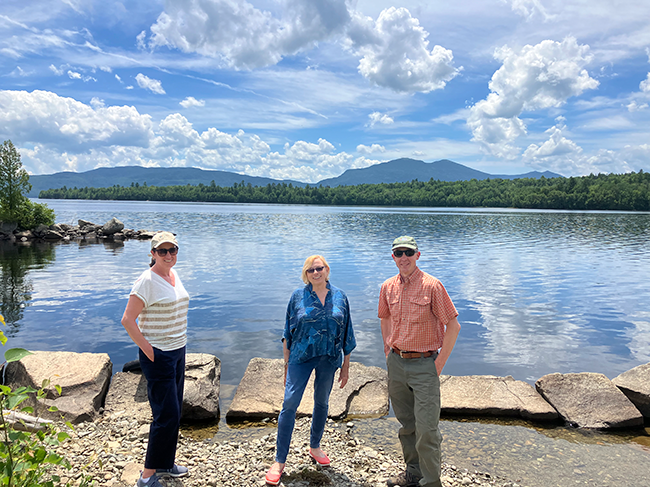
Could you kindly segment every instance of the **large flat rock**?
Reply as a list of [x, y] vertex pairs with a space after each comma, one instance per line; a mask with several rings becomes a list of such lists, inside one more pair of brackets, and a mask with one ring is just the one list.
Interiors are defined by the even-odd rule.
[[[278, 416], [281, 410], [284, 394], [283, 376], [284, 372], [284, 363], [282, 359], [252, 358], [240, 383], [226, 416], [228, 421], [259, 420]], [[337, 370], [329, 404], [329, 418], [340, 419], [350, 416], [380, 416], [388, 413], [388, 399], [387, 374], [385, 370], [378, 367], [368, 367], [356, 362], [350, 362], [349, 381], [343, 389], [339, 387]], [[313, 409], [313, 385], [314, 377], [312, 373], [296, 416], [310, 416]]]
[[625, 372], [616, 377], [612, 381], [628, 398], [645, 417], [650, 418], [650, 362], [636, 367]]
[[548, 421], [555, 420], [559, 417], [557, 411], [537, 393], [532, 386], [522, 381], [518, 381], [511, 377], [481, 376], [452, 376], [442, 375], [441, 380], [441, 401], [442, 413], [479, 416], [487, 416], [514, 417], [540, 421]]
[[[39, 405], [34, 398], [25, 403], [34, 406], [40, 417], [48, 419], [64, 419], [73, 423], [94, 420], [103, 403], [112, 373], [112, 362], [106, 353], [86, 353], [37, 351], [16, 362], [12, 362], [7, 365], [6, 383], [13, 388], [24, 386], [40, 389], [44, 380], [49, 380], [50, 384], [46, 389], [46, 399]], [[53, 406], [59, 409], [55, 412], [50, 412], [45, 409]], [[55, 389], [56, 384], [61, 387], [61, 396]]]
[[[182, 421], [206, 421], [219, 419], [219, 399], [221, 364], [219, 359], [213, 355], [196, 353], [190, 353], [186, 355], [185, 381], [182, 416]], [[152, 417], [147, 395], [147, 380], [141, 373], [119, 372], [114, 375], [106, 397], [105, 408], [106, 414], [136, 419], [143, 424], [151, 421]]]
[[644, 423], [642, 415], [627, 397], [603, 374], [593, 373], [579, 373], [565, 374], [555, 373], [541, 377], [536, 383], [537, 390], [559, 413], [565, 421], [572, 425], [585, 428], [604, 429], [617, 429], [639, 427]]

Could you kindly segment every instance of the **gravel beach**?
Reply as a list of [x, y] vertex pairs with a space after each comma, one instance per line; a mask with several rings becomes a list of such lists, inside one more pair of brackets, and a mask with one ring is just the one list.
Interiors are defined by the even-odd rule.
[[[384, 487], [388, 477], [397, 474], [404, 466], [399, 454], [376, 444], [368, 445], [364, 439], [354, 436], [354, 422], [327, 422], [322, 447], [329, 455], [333, 465], [326, 468], [317, 467], [308, 456], [309, 418], [297, 419], [289, 456], [281, 484], [285, 486], [302, 487], [330, 485], [340, 487]], [[142, 424], [135, 420], [104, 417], [95, 422], [78, 424], [68, 440], [60, 447], [59, 452], [65, 455], [73, 466], [72, 470], [57, 470], [63, 481], [78, 482], [82, 475], [91, 475], [101, 487], [133, 487], [141, 469], [147, 444], [148, 424]], [[190, 475], [180, 480], [162, 476], [161, 481], [167, 487], [227, 486], [265, 486], [264, 476], [274, 459], [276, 428], [268, 428], [263, 436], [235, 441], [215, 438], [199, 439], [181, 434], [178, 447], [176, 462], [189, 467]], [[486, 473], [460, 469], [448, 464], [443, 464], [442, 481], [444, 487], [476, 486], [523, 487], [518, 483]]]

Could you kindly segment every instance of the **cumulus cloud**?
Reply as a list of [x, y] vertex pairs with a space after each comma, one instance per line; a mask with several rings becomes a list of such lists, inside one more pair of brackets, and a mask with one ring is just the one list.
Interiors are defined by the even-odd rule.
[[[28, 92], [2, 90], [0, 94], [0, 137], [11, 138], [20, 150], [24, 166], [33, 173], [49, 173], [64, 170], [84, 171], [105, 166], [137, 165], [150, 167], [185, 166], [224, 170], [280, 179], [296, 179], [312, 183], [326, 178], [338, 176], [347, 169], [363, 167], [380, 162], [363, 156], [355, 157], [345, 152], [338, 152], [332, 143], [322, 137], [317, 142], [299, 141], [286, 145], [279, 151], [273, 151], [268, 143], [255, 134], [248, 134], [241, 130], [233, 134], [211, 127], [199, 133], [188, 119], [179, 113], [172, 113], [156, 124], [150, 116], [138, 113], [137, 108], [126, 106], [106, 106], [103, 100], [94, 97], [89, 105], [45, 91]], [[360, 148], [359, 153], [383, 152], [383, 147], [374, 144], [366, 150]]]
[[439, 45], [429, 48], [428, 34], [406, 8], [390, 8], [383, 10], [376, 21], [353, 10], [347, 0], [282, 0], [277, 3], [277, 11], [260, 10], [246, 0], [168, 0], [163, 11], [150, 29], [149, 39], [143, 31], [135, 38], [139, 49], [166, 47], [217, 59], [225, 65], [238, 69], [253, 69], [277, 64], [282, 58], [312, 49], [320, 42], [342, 42], [349, 51], [360, 57], [359, 72], [374, 84], [401, 92], [428, 92], [442, 88], [460, 72], [453, 64], [452, 52]]
[[149, 90], [156, 94], [164, 94], [166, 93], [162, 86], [161, 81], [150, 78], [140, 72], [136, 77], [137, 84], [142, 88]]
[[387, 125], [393, 124], [394, 122], [393, 118], [386, 114], [383, 114], [379, 112], [374, 112], [369, 115], [369, 119], [368, 126], [372, 127], [378, 123], [382, 124]]
[[70, 79], [77, 80], [81, 80], [85, 82], [94, 81], [98, 81], [94, 77], [82, 74], [82, 73], [76, 71], [68, 70], [67, 73]]
[[641, 82], [639, 86], [640, 90], [645, 93], [650, 93], [650, 72], [649, 72], [646, 79]]
[[185, 108], [194, 107], [204, 107], [205, 105], [205, 101], [203, 100], [198, 100], [193, 97], [190, 96], [178, 103]]
[[103, 107], [95, 103], [95, 108], [69, 98], [62, 97], [50, 92], [37, 90], [32, 92], [1, 90], [0, 95], [0, 133], [11, 136], [12, 140], [20, 140], [36, 143], [40, 142], [70, 153], [83, 152], [91, 147], [119, 145], [138, 146], [147, 146], [151, 137], [152, 124], [150, 116], [140, 114], [134, 107], [124, 106]]
[[591, 154], [587, 153], [573, 141], [566, 137], [567, 129], [564, 117], [557, 117], [556, 125], [547, 130], [548, 139], [539, 145], [531, 144], [523, 154], [523, 160], [526, 165], [538, 170], [548, 170], [567, 175], [583, 175], [603, 173], [624, 173], [647, 168], [647, 161], [650, 156], [650, 144], [634, 145], [628, 145], [619, 150], [611, 150], [601, 149]]
[[532, 19], [540, 15], [545, 20], [551, 20], [554, 16], [548, 14], [540, 0], [502, 0], [502, 2], [511, 5], [512, 10], [522, 16], [528, 19]]
[[414, 18], [407, 9], [391, 7], [381, 12], [376, 22], [355, 12], [354, 21], [348, 30], [347, 48], [362, 57], [358, 69], [362, 75], [377, 85], [390, 88], [399, 92], [428, 92], [445, 87], [447, 83], [461, 72], [453, 66], [453, 52], [438, 45], [429, 50], [428, 33], [420, 25], [418, 19]]
[[519, 116], [525, 111], [532, 111], [562, 106], [570, 97], [579, 95], [586, 90], [597, 88], [599, 82], [590, 77], [585, 67], [592, 59], [587, 45], [578, 45], [576, 38], [568, 37], [561, 42], [546, 40], [534, 46], [528, 45], [519, 50], [504, 47], [496, 51], [494, 56], [504, 64], [495, 72], [489, 84], [490, 93], [486, 99], [480, 101], [471, 107], [467, 123], [473, 134], [473, 140], [479, 143], [485, 151], [499, 157], [514, 159], [519, 153], [519, 148], [514, 145], [514, 141], [526, 131], [526, 126]]
[[282, 18], [274, 17], [271, 12], [258, 9], [244, 0], [181, 0], [166, 2], [165, 9], [151, 27], [150, 47], [165, 46], [212, 57], [220, 58], [227, 64], [238, 69], [251, 69], [276, 64], [281, 58], [312, 47], [317, 43], [343, 31], [350, 18], [345, 0], [332, 0], [325, 2], [317, 0], [283, 0]]
[[386, 151], [385, 147], [379, 144], [372, 144], [371, 146], [367, 146], [363, 144], [359, 144], [356, 149], [358, 153], [364, 154], [368, 154], [377, 153], [377, 152], [382, 153]]
[[626, 109], [627, 108], [629, 112], [634, 112], [638, 111], [643, 110], [649, 107], [648, 103], [645, 103], [639, 104], [634, 100], [633, 100], [628, 104], [626, 105]]

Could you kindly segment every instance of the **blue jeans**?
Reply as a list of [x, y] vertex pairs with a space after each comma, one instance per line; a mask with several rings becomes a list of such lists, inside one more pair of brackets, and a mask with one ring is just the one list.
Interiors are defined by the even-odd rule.
[[285, 463], [288, 453], [295, 422], [296, 413], [301, 401], [312, 371], [315, 370], [314, 395], [314, 407], [313, 411], [310, 438], [310, 448], [319, 448], [328, 414], [328, 406], [330, 393], [332, 388], [337, 367], [332, 363], [330, 357], [320, 356], [303, 363], [288, 365], [283, 407], [278, 419], [278, 429], [276, 447], [276, 462]]
[[185, 365], [185, 347], [171, 351], [163, 351], [154, 347], [154, 362], [150, 361], [140, 349], [139, 354], [141, 367], [147, 381], [147, 391], [153, 419], [150, 428], [148, 445], [144, 464], [145, 468], [158, 469], [173, 469], [177, 444], [182, 407], [183, 397]]

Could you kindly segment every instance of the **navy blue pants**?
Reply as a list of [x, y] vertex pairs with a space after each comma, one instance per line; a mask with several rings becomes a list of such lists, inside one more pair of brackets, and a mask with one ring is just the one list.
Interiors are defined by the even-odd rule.
[[171, 469], [174, 465], [181, 415], [183, 398], [186, 347], [171, 351], [163, 351], [154, 347], [154, 362], [150, 361], [140, 349], [139, 354], [141, 367], [147, 381], [147, 391], [152, 412], [153, 420], [150, 426], [149, 438], [144, 467], [150, 469]]

